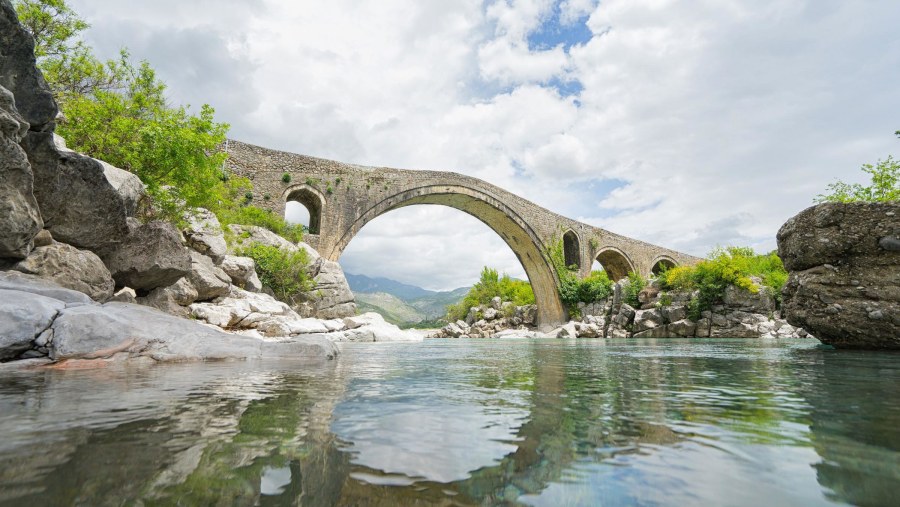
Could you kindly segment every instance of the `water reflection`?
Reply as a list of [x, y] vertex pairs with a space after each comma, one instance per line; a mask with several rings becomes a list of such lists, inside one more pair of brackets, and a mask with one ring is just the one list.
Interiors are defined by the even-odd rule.
[[700, 504], [829, 504], [888, 505], [900, 488], [900, 355], [823, 351], [810, 342], [718, 341], [668, 341], [492, 342], [436, 341], [410, 346], [350, 345], [339, 360], [319, 367], [286, 363], [225, 363], [67, 372], [2, 373], [0, 384], [0, 505], [399, 505], [583, 505], [618, 504], [667, 505]]

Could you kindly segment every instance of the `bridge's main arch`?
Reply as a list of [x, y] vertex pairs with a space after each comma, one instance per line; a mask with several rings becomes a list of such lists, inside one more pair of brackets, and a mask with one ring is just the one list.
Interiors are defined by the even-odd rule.
[[510, 208], [495, 198], [477, 189], [455, 185], [433, 185], [409, 189], [389, 196], [362, 213], [342, 231], [336, 244], [329, 251], [320, 253], [331, 260], [337, 260], [350, 242], [363, 227], [372, 220], [395, 209], [415, 205], [442, 205], [457, 209], [477, 218], [499, 235], [515, 254], [525, 270], [533, 289], [538, 308], [538, 324], [555, 324], [566, 319], [566, 311], [558, 294], [555, 274], [542, 251], [542, 243], [530, 226]]

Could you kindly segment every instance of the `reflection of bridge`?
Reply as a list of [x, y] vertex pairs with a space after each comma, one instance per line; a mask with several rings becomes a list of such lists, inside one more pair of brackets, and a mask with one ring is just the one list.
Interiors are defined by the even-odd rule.
[[449, 172], [426, 171], [365, 167], [272, 150], [230, 140], [226, 148], [229, 155], [228, 168], [235, 174], [249, 178], [254, 184], [254, 204], [284, 214], [286, 201], [298, 201], [310, 212], [310, 232], [306, 240], [325, 257], [336, 261], [354, 236], [371, 220], [394, 209], [417, 204], [437, 204], [453, 207], [478, 218], [501, 236], [520, 260], [534, 289], [538, 305], [538, 323], [547, 326], [564, 321], [566, 314], [557, 290], [558, 277], [549, 258], [550, 247], [562, 241], [566, 265], [577, 265], [583, 277], [589, 273], [594, 260], [598, 261], [615, 281], [633, 271], [647, 275], [665, 265], [671, 266], [694, 261], [694, 257], [616, 234], [558, 215], [516, 195], [476, 178]]

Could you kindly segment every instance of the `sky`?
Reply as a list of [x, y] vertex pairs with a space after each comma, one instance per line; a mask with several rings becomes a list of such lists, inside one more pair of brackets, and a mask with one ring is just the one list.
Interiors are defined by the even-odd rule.
[[[230, 137], [271, 148], [366, 165], [456, 171], [487, 180], [561, 214], [619, 233], [702, 257], [717, 245], [751, 246], [760, 251], [774, 250], [776, 230], [789, 218], [806, 207], [836, 179], [864, 182], [859, 166], [899, 152], [900, 106], [900, 2], [872, 0], [466, 0], [288, 1], [264, 0], [69, 0], [73, 8], [92, 25], [84, 37], [100, 56], [112, 57], [125, 46], [136, 59], [148, 59], [167, 84], [170, 102], [215, 106], [218, 119], [231, 125]], [[389, 212], [366, 225], [340, 258], [346, 272], [386, 277], [432, 289], [450, 289], [474, 282], [484, 264], [524, 279], [522, 266], [499, 237], [479, 221], [457, 210], [438, 206], [417, 206]]]

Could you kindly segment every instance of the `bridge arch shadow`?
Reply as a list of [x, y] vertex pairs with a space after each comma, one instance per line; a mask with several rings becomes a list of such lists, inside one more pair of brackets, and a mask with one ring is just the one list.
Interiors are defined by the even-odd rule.
[[635, 267], [629, 256], [619, 249], [615, 247], [607, 247], [600, 250], [595, 259], [603, 268], [607, 273], [608, 277], [613, 281], [618, 281], [626, 277], [630, 272], [635, 271]]
[[322, 215], [325, 207], [325, 196], [321, 194], [318, 190], [307, 184], [290, 186], [284, 192], [282, 198], [285, 203], [296, 202], [305, 207], [309, 215], [308, 233], [312, 234], [319, 234], [321, 226]]
[[464, 186], [450, 185], [434, 185], [410, 189], [385, 198], [364, 212], [352, 223], [344, 227], [339, 239], [330, 252], [322, 252], [326, 258], [337, 260], [349, 243], [365, 225], [374, 219], [393, 210], [414, 205], [442, 205], [462, 211], [478, 219], [501, 237], [514, 253], [523, 267], [533, 288], [538, 308], [537, 316], [538, 326], [545, 329], [565, 321], [567, 314], [559, 296], [556, 276], [545, 254], [543, 245], [538, 236], [526, 222], [513, 210], [496, 198], [479, 190]]
[[577, 233], [570, 229], [563, 234], [563, 245], [565, 265], [568, 267], [575, 266], [576, 270], [581, 268], [580, 242]]
[[675, 260], [668, 256], [660, 256], [653, 260], [651, 271], [651, 275], [658, 275], [662, 272], [669, 269], [673, 268], [679, 264]]

